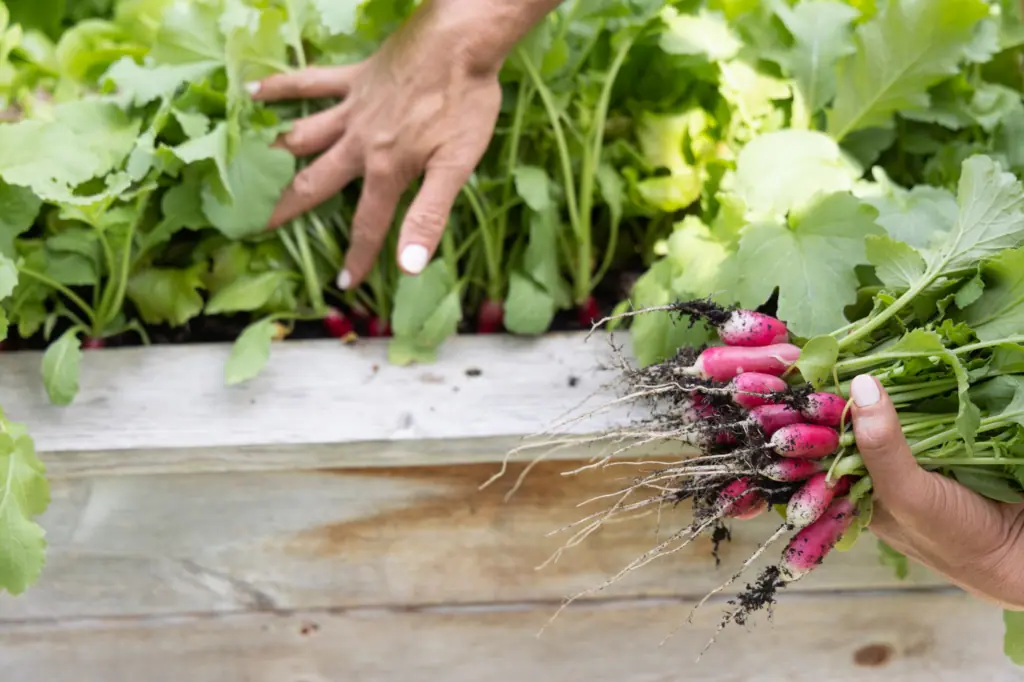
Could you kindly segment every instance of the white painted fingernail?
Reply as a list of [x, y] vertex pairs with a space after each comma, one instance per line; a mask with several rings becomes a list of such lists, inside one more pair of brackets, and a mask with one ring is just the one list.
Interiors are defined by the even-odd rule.
[[244, 87], [250, 96], [255, 96], [260, 91], [261, 87], [261, 83], [257, 81], [246, 83]]
[[852, 380], [850, 390], [851, 396], [858, 407], [868, 407], [878, 403], [881, 397], [878, 385], [874, 379], [868, 375], [859, 375]]
[[352, 279], [351, 275], [348, 270], [343, 269], [339, 274], [337, 278], [337, 285], [339, 289], [343, 290], [347, 290], [351, 285]]
[[424, 269], [427, 264], [429, 256], [428, 251], [424, 246], [417, 244], [413, 244], [404, 248], [400, 256], [400, 264], [405, 271], [411, 274], [418, 274]]

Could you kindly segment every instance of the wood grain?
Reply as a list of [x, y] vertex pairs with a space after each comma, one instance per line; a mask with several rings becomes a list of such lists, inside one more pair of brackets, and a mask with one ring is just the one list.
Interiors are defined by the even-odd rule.
[[[435, 365], [398, 367], [387, 364], [384, 341], [363, 341], [350, 346], [330, 341], [310, 341], [275, 344], [267, 370], [250, 383], [226, 388], [222, 372], [230, 348], [224, 344], [93, 350], [84, 356], [80, 392], [73, 404], [63, 408], [48, 404], [39, 373], [39, 353], [0, 354], [0, 403], [11, 418], [28, 425], [40, 451], [82, 457], [86, 453], [105, 453], [104, 466], [120, 451], [145, 453], [170, 448], [178, 459], [199, 448], [207, 459], [215, 449], [333, 444], [441, 441], [525, 436], [545, 429], [590, 396], [596, 401], [612, 396], [601, 387], [618, 376], [616, 371], [604, 368], [614, 357], [607, 337], [596, 335], [587, 342], [582, 334], [558, 334], [529, 340], [509, 336], [451, 338]], [[598, 431], [629, 418], [628, 409], [617, 409], [573, 426], [573, 432]], [[423, 462], [419, 448], [399, 451]], [[60, 475], [60, 460], [51, 462]]]
[[[477, 490], [497, 469], [494, 464], [423, 467], [107, 476], [55, 480], [54, 500], [44, 520], [52, 544], [50, 560], [41, 583], [16, 600], [0, 596], [0, 621], [285, 609], [503, 603], [561, 599], [597, 585], [654, 545], [656, 516], [608, 526], [540, 572], [536, 570], [569, 536], [547, 534], [605, 506], [576, 508], [584, 500], [620, 489], [634, 467], [616, 467], [575, 477], [560, 475], [578, 463], [550, 462], [536, 468], [508, 504], [504, 495], [522, 467], [516, 466], [493, 487]], [[685, 595], [699, 597], [723, 581], [781, 522], [773, 513], [734, 526], [734, 540], [721, 548], [722, 568], [716, 570], [709, 540], [701, 539], [680, 553], [654, 561], [607, 592], [619, 596]], [[793, 587], [804, 590], [944, 584], [926, 573], [916, 571], [908, 584], [897, 580], [890, 569], [880, 565], [873, 540], [867, 536], [851, 553], [835, 553], [821, 570]], [[683, 507], [662, 513], [662, 536], [690, 521]], [[765, 554], [764, 561], [778, 557], [782, 544]]]
[[[444, 680], [448, 682], [551, 680], [598, 682], [750, 682], [872, 682], [958, 682], [965, 680], [1012, 682], [1023, 675], [1001, 656], [1001, 613], [961, 594], [906, 594], [877, 596], [868, 594], [833, 597], [788, 597], [776, 607], [773, 624], [761, 616], [749, 630], [728, 630], [698, 665], [693, 661], [718, 623], [721, 605], [712, 605], [686, 626], [687, 605], [637, 601], [586, 606], [565, 612], [539, 639], [533, 636], [550, 616], [550, 605], [519, 605], [502, 610], [440, 609], [398, 612], [391, 610], [329, 611], [0, 626], [0, 679], [18, 682], [304, 682]], [[658, 642], [682, 624], [676, 636], [660, 648]]]

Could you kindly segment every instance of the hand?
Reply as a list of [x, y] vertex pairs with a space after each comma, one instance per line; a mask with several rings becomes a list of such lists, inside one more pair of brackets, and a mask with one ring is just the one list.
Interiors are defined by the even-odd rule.
[[985, 498], [945, 476], [925, 470], [918, 465], [902, 432], [895, 409], [881, 385], [871, 376], [859, 376], [852, 382], [853, 424], [857, 445], [873, 481], [875, 498], [870, 530], [892, 547], [935, 571], [974, 595], [1011, 610], [1024, 610], [1024, 504], [1004, 504]]
[[272, 76], [250, 87], [254, 99], [265, 101], [304, 98], [339, 97], [342, 101], [333, 107], [300, 120], [276, 144], [297, 156], [321, 155], [297, 176], [281, 197], [268, 225], [273, 229], [326, 201], [359, 176], [365, 179], [352, 223], [351, 244], [337, 285], [344, 290], [361, 283], [375, 264], [403, 193], [418, 175], [426, 173], [422, 184], [402, 223], [398, 246], [398, 263], [405, 273], [418, 275], [432, 258], [446, 226], [454, 202], [487, 148], [497, 121], [502, 96], [497, 76], [499, 64], [480, 65], [458, 49], [458, 35], [465, 35], [467, 28], [449, 17], [442, 23], [436, 10], [419, 11], [373, 55], [359, 64], [337, 67], [312, 67], [294, 73]]

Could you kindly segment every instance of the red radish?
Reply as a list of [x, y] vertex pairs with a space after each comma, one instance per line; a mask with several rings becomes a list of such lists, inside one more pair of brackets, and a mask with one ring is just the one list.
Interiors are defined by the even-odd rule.
[[356, 320], [367, 321], [373, 316], [367, 307], [358, 301], [357, 301], [352, 303], [348, 307], [350, 316]]
[[601, 318], [600, 310], [596, 300], [593, 296], [589, 296], [584, 302], [577, 307], [577, 316], [579, 324], [584, 327], [590, 327]]
[[105, 343], [104, 339], [100, 338], [90, 337], [86, 337], [82, 345], [83, 349], [100, 349], [105, 347]]
[[799, 358], [801, 351], [797, 346], [788, 343], [757, 347], [717, 346], [708, 348], [703, 351], [692, 367], [686, 370], [687, 374], [717, 381], [728, 381], [745, 372], [754, 372], [780, 376]]
[[797, 529], [803, 529], [819, 519], [836, 497], [845, 496], [849, 491], [856, 477], [850, 476], [843, 476], [834, 481], [828, 481], [828, 472], [821, 472], [808, 479], [800, 489], [790, 498], [787, 508], [787, 523]]
[[766, 511], [769, 507], [768, 500], [762, 497], [758, 497], [757, 503], [751, 505], [749, 509], [741, 513], [734, 512], [731, 517], [738, 520], [749, 520], [754, 518]]
[[732, 312], [726, 321], [717, 326], [718, 335], [722, 342], [730, 346], [743, 347], [757, 347], [789, 342], [789, 335], [786, 325], [776, 318], [753, 311], [740, 309]]
[[491, 299], [487, 299], [482, 304], [478, 312], [477, 323], [477, 332], [480, 334], [492, 334], [500, 332], [502, 328], [504, 315], [503, 302]]
[[779, 566], [783, 578], [788, 581], [798, 580], [818, 566], [850, 527], [857, 516], [856, 504], [846, 495], [833, 501], [821, 517], [797, 533], [783, 552], [783, 559]]
[[828, 427], [817, 425], [798, 423], [781, 427], [772, 435], [769, 445], [778, 454], [785, 457], [811, 459], [820, 459], [834, 453], [839, 445], [840, 437], [837, 431]]
[[345, 337], [354, 332], [354, 328], [350, 320], [339, 310], [332, 307], [328, 311], [323, 320], [324, 326], [331, 337], [340, 339]]
[[793, 459], [784, 458], [760, 467], [759, 474], [773, 481], [787, 483], [797, 482], [805, 480], [816, 474], [827, 470], [825, 465], [821, 460]]
[[703, 320], [716, 329], [719, 337], [725, 345], [739, 347], [758, 347], [789, 342], [789, 334], [786, 325], [776, 318], [754, 311], [745, 309], [725, 308], [706, 299], [675, 303], [669, 307], [679, 313]]
[[769, 397], [761, 397], [770, 394], [785, 392], [788, 386], [784, 380], [774, 375], [757, 372], [745, 372], [734, 377], [730, 382], [730, 386], [735, 392], [732, 399], [738, 405], [749, 409], [775, 402]]
[[754, 481], [748, 477], [742, 477], [733, 481], [724, 487], [719, 494], [718, 500], [723, 516], [738, 517], [752, 512], [762, 505], [765, 501], [763, 497], [754, 487]]
[[839, 427], [842, 421], [842, 416], [847, 404], [846, 400], [836, 394], [821, 392], [811, 394], [807, 398], [807, 405], [801, 410], [803, 414], [811, 423], [824, 426]]
[[751, 409], [749, 413], [753, 421], [759, 425], [766, 436], [770, 437], [780, 429], [790, 425], [801, 423], [804, 417], [798, 411], [786, 405], [763, 405]]
[[378, 338], [387, 337], [391, 335], [391, 330], [389, 322], [378, 317], [374, 316], [369, 319], [368, 324], [368, 336]]

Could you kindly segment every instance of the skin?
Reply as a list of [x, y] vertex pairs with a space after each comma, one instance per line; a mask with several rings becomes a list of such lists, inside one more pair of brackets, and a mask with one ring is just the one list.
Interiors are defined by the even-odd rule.
[[334, 107], [300, 120], [276, 144], [298, 157], [318, 156], [283, 193], [267, 227], [276, 228], [327, 200], [359, 176], [363, 178], [362, 193], [353, 219], [352, 242], [337, 284], [344, 290], [363, 282], [379, 255], [404, 190], [421, 174], [424, 181], [401, 224], [397, 256], [400, 268], [409, 275], [418, 274], [434, 255], [461, 187], [467, 182], [493, 136], [501, 102], [498, 73], [509, 52], [527, 32], [562, 0], [426, 0], [412, 17], [364, 62], [338, 67], [311, 67], [294, 73], [277, 75], [249, 86], [254, 99], [268, 102], [294, 99], [336, 97], [341, 101]]
[[1009, 504], [992, 501], [942, 475], [927, 471], [918, 465], [900, 428], [895, 408], [882, 387], [872, 376], [856, 377], [851, 387], [853, 402], [853, 425], [858, 447], [874, 484], [875, 504], [870, 527], [875, 534], [895, 549], [926, 566], [977, 597], [1011, 610], [1024, 611], [1024, 504]]

